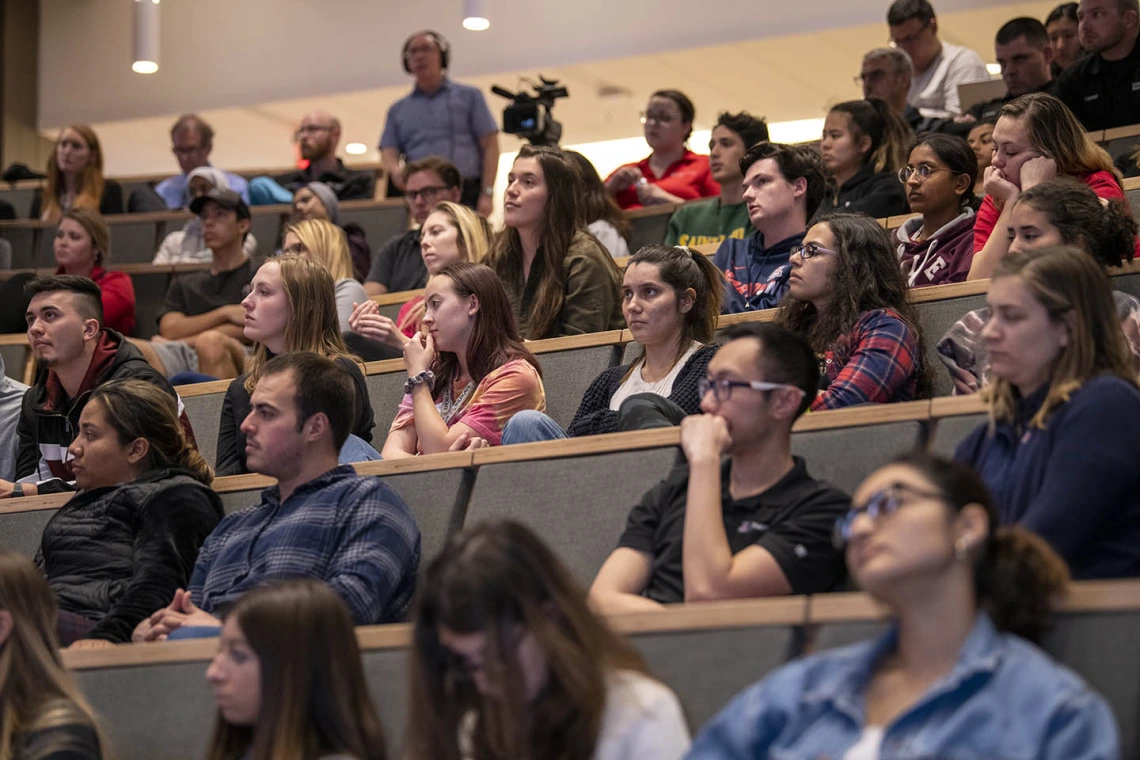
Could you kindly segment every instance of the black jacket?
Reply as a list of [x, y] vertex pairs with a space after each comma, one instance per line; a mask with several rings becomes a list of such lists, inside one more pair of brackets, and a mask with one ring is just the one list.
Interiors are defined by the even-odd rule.
[[1087, 55], [1066, 68], [1056, 80], [1054, 94], [1071, 110], [1087, 131], [1091, 131], [1129, 125], [1140, 122], [1140, 37], [1129, 54], [1120, 61], [1108, 62], [1098, 54]]
[[[569, 436], [583, 436], [609, 433], [617, 430], [619, 413], [609, 408], [610, 400], [621, 386], [621, 380], [631, 365], [624, 365], [609, 369], [600, 374], [587, 390], [568, 430]], [[697, 391], [697, 381], [705, 376], [708, 364], [716, 350], [716, 346], [703, 346], [694, 352], [675, 378], [669, 399], [691, 415], [700, 413], [700, 398]]]
[[[104, 181], [104, 188], [98, 211], [103, 215], [122, 214], [125, 210], [123, 200], [122, 189], [118, 182], [109, 179]], [[39, 219], [42, 212], [42, 190], [36, 190], [33, 196], [28, 218]]]
[[873, 165], [869, 164], [861, 169], [838, 189], [837, 196], [832, 194], [831, 187], [825, 195], [816, 218], [832, 210], [838, 211], [861, 212], [874, 218], [883, 218], [907, 213], [908, 209], [905, 188], [895, 173], [888, 170], [876, 174]]
[[44, 530], [38, 560], [63, 610], [79, 614], [96, 623], [88, 637], [116, 642], [128, 642], [135, 627], [145, 617], [169, 603], [177, 589], [187, 587], [201, 546], [224, 514], [219, 495], [180, 467], [154, 470], [130, 483], [79, 492], [51, 518]]
[[[76, 490], [68, 483], [75, 478], [66, 460], [65, 451], [76, 436], [79, 418], [92, 390], [96, 387], [112, 380], [137, 379], [157, 385], [177, 399], [177, 394], [164, 376], [148, 364], [139, 350], [115, 331], [104, 328], [92, 358], [87, 377], [75, 399], [68, 398], [55, 373], [47, 368], [39, 368], [35, 383], [25, 394], [17, 427], [16, 480], [24, 480], [34, 476], [40, 494]], [[194, 437], [183, 412], [181, 422], [192, 442]]]
[[309, 169], [298, 170], [277, 176], [274, 180], [287, 190], [294, 193], [302, 187], [313, 181], [318, 181], [329, 185], [337, 196], [338, 200], [373, 199], [376, 179], [375, 173], [370, 171], [356, 171], [347, 169], [342, 161], [337, 158], [337, 172], [324, 172], [314, 177]]

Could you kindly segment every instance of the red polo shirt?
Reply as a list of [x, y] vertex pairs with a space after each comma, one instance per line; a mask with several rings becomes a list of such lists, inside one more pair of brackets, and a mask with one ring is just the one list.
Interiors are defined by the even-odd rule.
[[[699, 155], [687, 150], [683, 156], [667, 168], [662, 177], [657, 177], [650, 168], [648, 157], [635, 164], [626, 164], [638, 167], [647, 181], [684, 200], [693, 200], [698, 198], [718, 196], [720, 192], [720, 185], [712, 178], [707, 155]], [[635, 186], [631, 186], [618, 193], [615, 197], [620, 207], [624, 209], [642, 208]]]

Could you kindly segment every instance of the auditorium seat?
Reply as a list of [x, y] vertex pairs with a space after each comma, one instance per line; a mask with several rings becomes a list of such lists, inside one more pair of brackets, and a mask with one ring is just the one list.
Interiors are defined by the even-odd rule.
[[108, 227], [111, 237], [112, 261], [116, 264], [143, 264], [152, 262], [160, 242], [159, 233], [166, 226], [161, 218], [167, 215], [144, 214], [133, 214], [114, 217], [107, 217], [109, 221]]
[[12, 250], [11, 264], [13, 269], [26, 269], [35, 267], [33, 252], [35, 248], [35, 238], [39, 231], [36, 227], [28, 226], [17, 226], [1, 225], [0, 230], [0, 236], [9, 242]]
[[33, 557], [39, 548], [43, 530], [60, 505], [68, 500], [69, 494], [63, 495], [47, 495], [40, 497], [25, 497], [26, 501], [15, 500], [7, 501], [0, 509], [0, 549], [12, 551]]
[[625, 331], [613, 331], [545, 340], [530, 347], [535, 351], [543, 373], [543, 380], [546, 396], [546, 413], [564, 428], [569, 426], [590, 384], [604, 371], [616, 365], [620, 356], [622, 338]]
[[409, 217], [406, 205], [402, 199], [380, 200], [344, 201], [340, 203], [339, 210], [340, 221], [343, 226], [352, 223], [359, 224], [365, 232], [370, 249], [374, 252], [388, 240], [407, 231], [409, 227]]
[[230, 381], [221, 380], [212, 382], [177, 387], [176, 389], [185, 407], [185, 411], [193, 429], [199, 451], [207, 463], [213, 466], [216, 461], [218, 430], [225, 393]]
[[401, 359], [369, 363], [366, 379], [375, 425], [373, 429], [373, 445], [378, 450], [382, 448], [385, 439], [398, 410], [399, 405], [403, 397], [403, 385], [408, 378]]
[[35, 193], [35, 188], [29, 187], [18, 187], [6, 186], [0, 189], [0, 200], [4, 201], [12, 205], [18, 219], [25, 219], [29, 217]]
[[669, 220], [672, 214], [681, 204], [663, 204], [627, 211], [626, 214], [632, 226], [629, 248], [631, 255], [645, 246], [663, 244], [666, 238]]
[[930, 450], [937, 455], [952, 458], [956, 448], [961, 441], [980, 425], [989, 420], [980, 396], [976, 395], [933, 399], [931, 406], [931, 418], [932, 429], [929, 442]]
[[[980, 283], [965, 283], [943, 286], [940, 293], [923, 294], [924, 289], [912, 292], [912, 302], [915, 306], [925, 345], [924, 359], [930, 371], [934, 396], [948, 396], [952, 393], [953, 385], [948, 372], [937, 351], [937, 345], [942, 336], [960, 319], [971, 311], [986, 306], [985, 293], [988, 286], [988, 280]], [[946, 298], [947, 291], [953, 287], [964, 295]], [[930, 295], [943, 296], [932, 300]]]
[[6, 376], [23, 383], [26, 363], [29, 358], [29, 348], [25, 334], [17, 334], [0, 336], [0, 355], [3, 359]]

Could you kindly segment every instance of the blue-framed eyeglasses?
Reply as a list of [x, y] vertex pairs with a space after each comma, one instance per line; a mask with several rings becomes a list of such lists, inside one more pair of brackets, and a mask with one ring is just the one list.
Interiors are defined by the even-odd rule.
[[[836, 522], [833, 534], [833, 546], [842, 551], [850, 541], [852, 528], [855, 520], [861, 514], [866, 514], [872, 521], [893, 514], [908, 503], [908, 496], [929, 499], [945, 500], [945, 496], [942, 492], [922, 490], [901, 482], [896, 482], [872, 494], [864, 505], [852, 508]], [[914, 503], [913, 497], [909, 503]]]

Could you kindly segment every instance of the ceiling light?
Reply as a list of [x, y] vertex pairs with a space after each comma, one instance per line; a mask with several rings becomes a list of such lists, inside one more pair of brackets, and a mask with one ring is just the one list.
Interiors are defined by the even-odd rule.
[[158, 71], [159, 49], [159, 0], [134, 0], [133, 51], [132, 71], [142, 74], [152, 74]]
[[462, 24], [465, 29], [472, 31], [484, 31], [490, 27], [490, 22], [486, 12], [487, 0], [463, 0], [464, 18]]
[[362, 155], [366, 153], [368, 149], [365, 143], [358, 142], [354, 142], [346, 144], [345, 149], [346, 153], [353, 155]]

